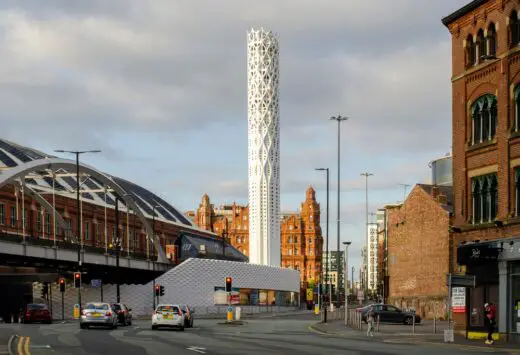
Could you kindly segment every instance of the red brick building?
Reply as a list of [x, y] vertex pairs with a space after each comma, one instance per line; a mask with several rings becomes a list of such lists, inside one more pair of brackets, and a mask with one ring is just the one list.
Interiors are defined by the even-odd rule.
[[451, 187], [418, 184], [412, 190], [403, 204], [398, 205], [386, 206], [387, 214], [387, 239], [388, 271], [387, 302], [402, 308], [414, 308], [423, 318], [432, 318], [437, 311], [437, 317], [445, 315], [445, 304], [448, 292], [446, 285], [446, 275], [450, 269], [450, 248], [449, 231], [452, 208], [451, 198], [452, 194]]
[[[320, 224], [320, 204], [316, 201], [315, 190], [310, 186], [306, 192], [306, 199], [301, 205], [301, 212], [283, 216], [281, 223], [281, 243], [282, 267], [291, 268], [301, 271], [301, 281], [305, 283], [311, 281], [319, 282], [321, 278], [323, 241]], [[198, 209], [194, 211], [189, 211], [184, 214], [189, 217], [202, 229], [213, 232], [225, 237], [230, 243], [245, 255], [249, 255], [248, 207], [234, 204], [216, 208], [210, 202], [208, 195], [204, 194]]]
[[[483, 305], [487, 301], [497, 303], [499, 308], [499, 328], [501, 332], [516, 331], [516, 321], [504, 316], [510, 314], [511, 306], [507, 293], [507, 274], [513, 271], [515, 263], [498, 261], [503, 245], [491, 240], [507, 240], [520, 234], [520, 24], [518, 16], [520, 8], [518, 0], [476, 0], [443, 19], [443, 24], [448, 27], [452, 41], [453, 171], [454, 211], [453, 242], [458, 254], [454, 261], [463, 266], [457, 270], [477, 276], [477, 287], [468, 289], [466, 313], [455, 313], [455, 320], [462, 329], [480, 329], [484, 326]], [[504, 289], [500, 293], [499, 286]]]

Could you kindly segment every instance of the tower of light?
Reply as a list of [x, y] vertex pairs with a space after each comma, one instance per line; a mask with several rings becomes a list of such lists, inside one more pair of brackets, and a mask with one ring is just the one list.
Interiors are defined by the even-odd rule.
[[248, 114], [248, 170], [249, 224], [249, 259], [251, 263], [275, 266], [280, 266], [281, 262], [280, 239], [280, 179], [279, 96], [278, 92], [279, 76], [279, 57], [278, 40], [272, 33], [261, 28], [257, 30], [253, 29], [247, 33], [247, 52]]

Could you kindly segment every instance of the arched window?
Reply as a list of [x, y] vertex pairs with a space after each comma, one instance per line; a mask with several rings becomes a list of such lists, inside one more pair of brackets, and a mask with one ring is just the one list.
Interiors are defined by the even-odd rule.
[[515, 123], [514, 127], [516, 131], [520, 130], [520, 84], [518, 85], [517, 85], [514, 91], [514, 100], [515, 114], [514, 119], [515, 117]]
[[470, 33], [466, 39], [466, 67], [470, 67], [474, 65], [475, 65], [476, 56], [475, 55], [475, 48], [476, 50], [475, 44], [473, 40], [473, 37]]
[[493, 95], [484, 95], [474, 102], [471, 107], [472, 129], [472, 144], [477, 144], [491, 140], [496, 136], [497, 114], [497, 106], [496, 97]]
[[518, 14], [516, 10], [513, 10], [510, 16], [509, 21], [510, 22], [509, 26], [510, 44], [510, 48], [512, 48], [516, 46], [520, 43], [520, 22], [518, 18]]
[[498, 208], [498, 186], [496, 173], [485, 175], [472, 178], [472, 194], [473, 216], [473, 223], [476, 224], [493, 222], [497, 216]]
[[480, 182], [476, 179], [475, 178], [473, 182], [472, 193], [473, 217], [473, 224], [477, 224], [481, 223], [481, 191]]
[[486, 46], [487, 48], [487, 42], [485, 38], [483, 29], [480, 29], [477, 34], [477, 41], [476, 46], [477, 44], [477, 50], [475, 56], [475, 63], [477, 63], [477, 64], [481, 61], [481, 57], [487, 53]]
[[487, 55], [491, 56], [495, 56], [496, 54], [496, 47], [497, 43], [496, 36], [495, 24], [491, 23], [488, 28], [487, 35]]
[[516, 201], [515, 205], [516, 207], [515, 214], [516, 216], [520, 216], [520, 167], [517, 167], [515, 170], [515, 197]]

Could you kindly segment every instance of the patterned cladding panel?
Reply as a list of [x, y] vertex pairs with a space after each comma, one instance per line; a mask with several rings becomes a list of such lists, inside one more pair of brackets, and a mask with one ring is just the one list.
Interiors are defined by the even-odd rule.
[[[217, 312], [220, 308], [214, 306], [214, 286], [225, 287], [225, 276], [233, 277], [233, 287], [299, 292], [300, 275], [298, 271], [267, 266], [219, 260], [203, 259], [189, 259], [176, 267], [170, 270], [156, 279], [157, 283], [165, 286], [165, 296], [161, 298], [160, 302], [167, 303], [183, 303], [198, 308], [202, 308], [209, 312]], [[121, 302], [132, 308], [135, 315], [148, 315], [152, 313], [153, 291], [152, 282], [145, 285], [120, 285]], [[71, 318], [74, 306], [77, 302], [77, 292], [72, 283], [68, 283], [64, 294], [65, 312], [65, 319]], [[53, 317], [61, 320], [61, 295], [58, 284], [52, 284], [52, 299]], [[99, 288], [93, 288], [84, 282], [82, 290], [82, 303], [101, 300], [101, 293]], [[116, 285], [104, 285], [103, 290], [103, 301], [112, 303], [116, 301]], [[43, 301], [40, 297], [41, 284], [35, 283], [33, 287], [33, 296], [35, 302]]]

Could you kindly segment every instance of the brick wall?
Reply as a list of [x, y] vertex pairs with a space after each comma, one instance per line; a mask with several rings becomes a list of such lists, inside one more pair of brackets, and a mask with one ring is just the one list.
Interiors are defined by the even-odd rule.
[[438, 315], [444, 314], [444, 300], [447, 295], [446, 278], [450, 266], [449, 232], [450, 218], [447, 206], [443, 206], [440, 202], [431, 195], [436, 193], [436, 189], [428, 193], [421, 185], [416, 185], [407, 198], [403, 206], [387, 207], [388, 219], [388, 264], [389, 286], [389, 302], [403, 308], [415, 308], [420, 315], [427, 318], [432, 317], [436, 310]]

